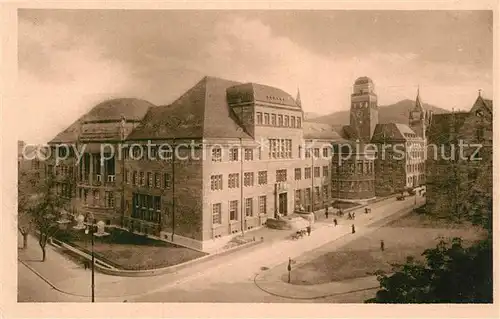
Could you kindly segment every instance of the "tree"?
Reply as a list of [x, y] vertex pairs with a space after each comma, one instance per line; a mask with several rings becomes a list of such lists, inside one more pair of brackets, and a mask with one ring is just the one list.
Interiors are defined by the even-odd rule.
[[31, 172], [21, 172], [19, 175], [18, 198], [18, 228], [23, 237], [23, 247], [27, 247], [27, 241], [28, 235], [33, 229], [37, 230], [38, 236], [38, 243], [42, 251], [42, 261], [46, 261], [46, 246], [49, 240], [59, 228], [57, 221], [60, 217], [65, 201], [57, 192], [56, 186], [58, 182], [63, 183], [67, 182], [66, 178], [56, 181], [55, 177], [50, 174], [44, 179], [36, 178], [36, 175]]
[[461, 238], [455, 238], [450, 242], [441, 241], [436, 248], [426, 250], [423, 254], [426, 260], [425, 262], [416, 262], [410, 258], [404, 265], [394, 265], [397, 271], [390, 276], [379, 273], [378, 278], [381, 289], [377, 292], [375, 297], [366, 301], [368, 303], [491, 303], [493, 299], [493, 271], [492, 236], [470, 247], [463, 247]]
[[32, 216], [32, 210], [36, 201], [36, 186], [38, 182], [37, 175], [32, 171], [20, 171], [18, 175], [18, 211], [17, 226], [19, 231], [23, 238], [23, 249], [27, 248], [28, 242], [28, 237], [29, 233], [33, 230], [34, 222]]

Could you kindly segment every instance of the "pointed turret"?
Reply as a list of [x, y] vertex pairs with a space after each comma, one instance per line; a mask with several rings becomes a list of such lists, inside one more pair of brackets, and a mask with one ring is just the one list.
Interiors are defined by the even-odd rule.
[[414, 107], [410, 110], [409, 115], [409, 125], [414, 131], [418, 136], [426, 138], [425, 137], [426, 123], [426, 119], [427, 115], [420, 97], [419, 85], [417, 88], [417, 94]]
[[301, 90], [297, 89], [297, 93], [296, 102], [297, 106], [302, 107], [301, 102], [300, 91]]

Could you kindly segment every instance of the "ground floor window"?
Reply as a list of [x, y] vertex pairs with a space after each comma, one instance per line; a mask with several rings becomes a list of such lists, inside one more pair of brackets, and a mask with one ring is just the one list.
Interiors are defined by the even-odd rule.
[[221, 224], [221, 203], [217, 203], [212, 205], [212, 223], [215, 224]]
[[253, 216], [253, 198], [246, 198], [245, 201], [245, 215], [248, 217]]
[[133, 193], [132, 204], [132, 212], [131, 217], [151, 222], [159, 223], [161, 214], [161, 196], [156, 196], [144, 194]]
[[259, 201], [259, 214], [267, 214], [267, 197], [265, 196], [259, 196], [258, 203]]
[[236, 200], [234, 200], [229, 202], [229, 216], [231, 221], [239, 220], [238, 219], [238, 201]]

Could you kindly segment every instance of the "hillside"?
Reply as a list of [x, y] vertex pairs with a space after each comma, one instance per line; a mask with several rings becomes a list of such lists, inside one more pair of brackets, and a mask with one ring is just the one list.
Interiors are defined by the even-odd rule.
[[[414, 105], [415, 101], [406, 99], [393, 104], [385, 106], [379, 106], [379, 123], [401, 123], [405, 124], [408, 123], [408, 117], [409, 111]], [[310, 121], [321, 123], [325, 123], [333, 125], [345, 124], [345, 125], [349, 124], [350, 118], [348, 110], [345, 110], [314, 118], [313, 117]], [[432, 110], [435, 114], [448, 113], [449, 111], [429, 104], [423, 103], [424, 108], [427, 110]]]

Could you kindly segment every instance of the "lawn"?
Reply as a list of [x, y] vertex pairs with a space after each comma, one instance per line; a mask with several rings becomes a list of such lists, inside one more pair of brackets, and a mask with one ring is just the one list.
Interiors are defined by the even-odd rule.
[[[418, 260], [423, 260], [422, 254], [425, 249], [435, 247], [441, 237], [449, 238], [462, 237], [465, 244], [481, 239], [484, 233], [476, 228], [456, 225], [447, 224], [448, 227], [443, 227], [442, 222], [437, 222], [433, 228], [433, 223], [424, 216], [407, 215], [409, 216], [393, 222], [363, 237], [357, 239], [338, 249], [315, 258], [311, 261], [296, 268], [293, 273], [292, 284], [306, 285], [319, 284], [373, 275], [375, 271], [380, 270], [388, 272], [392, 270], [391, 263], [404, 263], [409, 255]], [[380, 240], [385, 242], [385, 251], [380, 250]], [[288, 281], [286, 273], [281, 280]]]
[[[166, 267], [178, 264], [204, 256], [206, 254], [184, 247], [134, 234], [120, 229], [107, 229], [110, 235], [103, 237], [94, 237], [94, 251], [97, 258], [117, 268], [129, 270], [142, 270]], [[91, 251], [90, 235], [85, 235], [83, 231], [68, 230], [59, 230], [55, 237], [60, 240], [87, 252]]]

